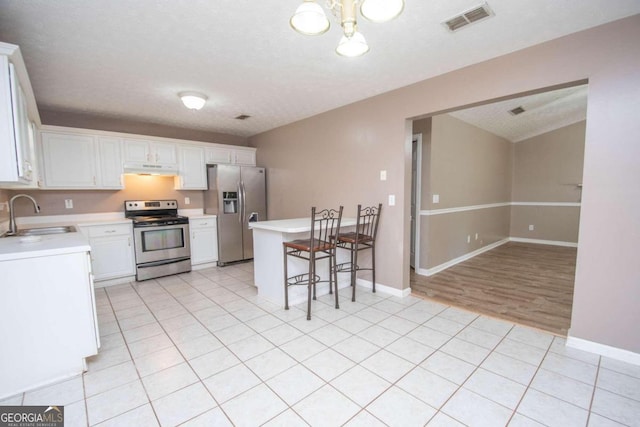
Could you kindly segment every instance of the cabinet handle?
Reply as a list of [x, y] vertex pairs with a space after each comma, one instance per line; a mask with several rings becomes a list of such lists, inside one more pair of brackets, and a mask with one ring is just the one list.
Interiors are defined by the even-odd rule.
[[129, 236], [128, 241], [128, 246], [131, 247], [131, 239]]
[[96, 178], [97, 177], [93, 176], [93, 184], [96, 185]]
[[111, 234], [116, 232], [116, 230], [106, 230], [105, 233], [107, 234]]
[[196, 233], [194, 232], [192, 232], [192, 239], [196, 240], [195, 239], [196, 237]]
[[208, 225], [208, 222], [203, 222], [205, 223], [201, 223], [201, 226], [205, 226]]
[[158, 153], [155, 154], [155, 160], [157, 164], [158, 161]]

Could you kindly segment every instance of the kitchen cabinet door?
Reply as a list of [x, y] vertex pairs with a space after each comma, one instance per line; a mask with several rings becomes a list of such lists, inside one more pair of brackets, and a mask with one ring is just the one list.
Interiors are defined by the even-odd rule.
[[169, 165], [175, 165], [177, 161], [176, 145], [171, 143], [152, 143], [152, 149], [153, 159], [156, 164]]
[[255, 166], [256, 164], [256, 155], [255, 150], [246, 149], [248, 150], [242, 150], [236, 149], [233, 154], [234, 158], [234, 164], [242, 165]]
[[230, 164], [232, 159], [232, 150], [228, 148], [214, 147], [208, 148], [206, 150], [206, 164]]
[[15, 70], [14, 64], [10, 62], [8, 56], [0, 55], [0, 182], [10, 184], [17, 184], [21, 187], [37, 186], [37, 180], [34, 173], [35, 157], [35, 152], [33, 126], [30, 120], [26, 96]]
[[218, 258], [217, 226], [215, 217], [208, 217], [204, 218], [194, 218], [190, 219], [190, 223], [191, 239], [190, 243], [191, 247], [191, 262], [193, 266], [203, 264], [216, 262]]
[[125, 139], [123, 143], [124, 147], [124, 159], [125, 163], [153, 164], [166, 165], [176, 165], [177, 161], [176, 144], [156, 142], [148, 140]]
[[90, 136], [50, 133], [42, 133], [43, 172], [45, 187], [50, 188], [97, 188], [97, 168], [96, 153], [94, 137]]
[[141, 140], [126, 139], [124, 142], [124, 158], [125, 162], [133, 162], [142, 163], [151, 162], [151, 141]]
[[176, 189], [189, 190], [201, 190], [207, 188], [206, 166], [205, 159], [205, 151], [203, 147], [193, 146], [178, 146], [179, 168], [179, 175], [175, 179], [175, 185]]
[[98, 162], [100, 170], [100, 177], [99, 184], [101, 188], [110, 189], [120, 189], [124, 188], [122, 180], [123, 166], [122, 168], [121, 141], [119, 138], [97, 137], [97, 144]]
[[108, 225], [80, 226], [81, 232], [88, 237], [91, 248], [91, 263], [95, 281], [99, 281], [131, 276], [135, 276], [135, 254], [133, 244], [133, 233], [131, 224], [112, 224]]

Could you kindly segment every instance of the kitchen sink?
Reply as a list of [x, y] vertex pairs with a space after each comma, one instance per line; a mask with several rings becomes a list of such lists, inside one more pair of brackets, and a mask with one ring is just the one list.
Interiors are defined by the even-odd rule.
[[52, 227], [34, 228], [28, 229], [24, 229], [18, 230], [17, 236], [37, 236], [55, 234], [59, 234], [75, 232], [77, 231], [75, 226], [56, 226]]

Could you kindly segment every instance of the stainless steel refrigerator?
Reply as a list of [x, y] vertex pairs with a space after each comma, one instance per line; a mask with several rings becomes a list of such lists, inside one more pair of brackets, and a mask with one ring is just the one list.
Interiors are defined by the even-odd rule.
[[253, 258], [253, 231], [247, 226], [251, 222], [267, 220], [265, 169], [257, 167], [249, 167], [229, 165], [210, 165], [207, 167], [208, 189], [204, 193], [204, 210], [206, 214], [217, 214], [218, 244], [219, 264], [223, 265], [227, 263]]

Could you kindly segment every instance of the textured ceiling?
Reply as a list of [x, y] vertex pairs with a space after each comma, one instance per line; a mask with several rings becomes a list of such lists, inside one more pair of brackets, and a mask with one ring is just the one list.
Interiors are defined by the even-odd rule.
[[[314, 37], [301, 36], [289, 27], [288, 20], [301, 0], [0, 0], [0, 41], [21, 45], [39, 108], [219, 132], [245, 137], [481, 61], [640, 12], [640, 0], [488, 0], [495, 16], [454, 33], [447, 32], [441, 22], [482, 2], [478, 0], [407, 0], [403, 15], [391, 22], [377, 25], [360, 19], [360, 29], [370, 43], [371, 51], [361, 58], [344, 58], [333, 53], [341, 32], [334, 20], [329, 33]], [[209, 102], [199, 112], [189, 111], [181, 105], [176, 93], [190, 90], [208, 94]], [[233, 120], [240, 114], [251, 115], [246, 121]]]
[[[512, 142], [518, 142], [586, 119], [588, 85], [583, 85], [509, 100], [458, 111], [449, 114], [452, 116], [502, 137]], [[524, 112], [514, 116], [508, 112], [518, 107], [524, 108]]]

